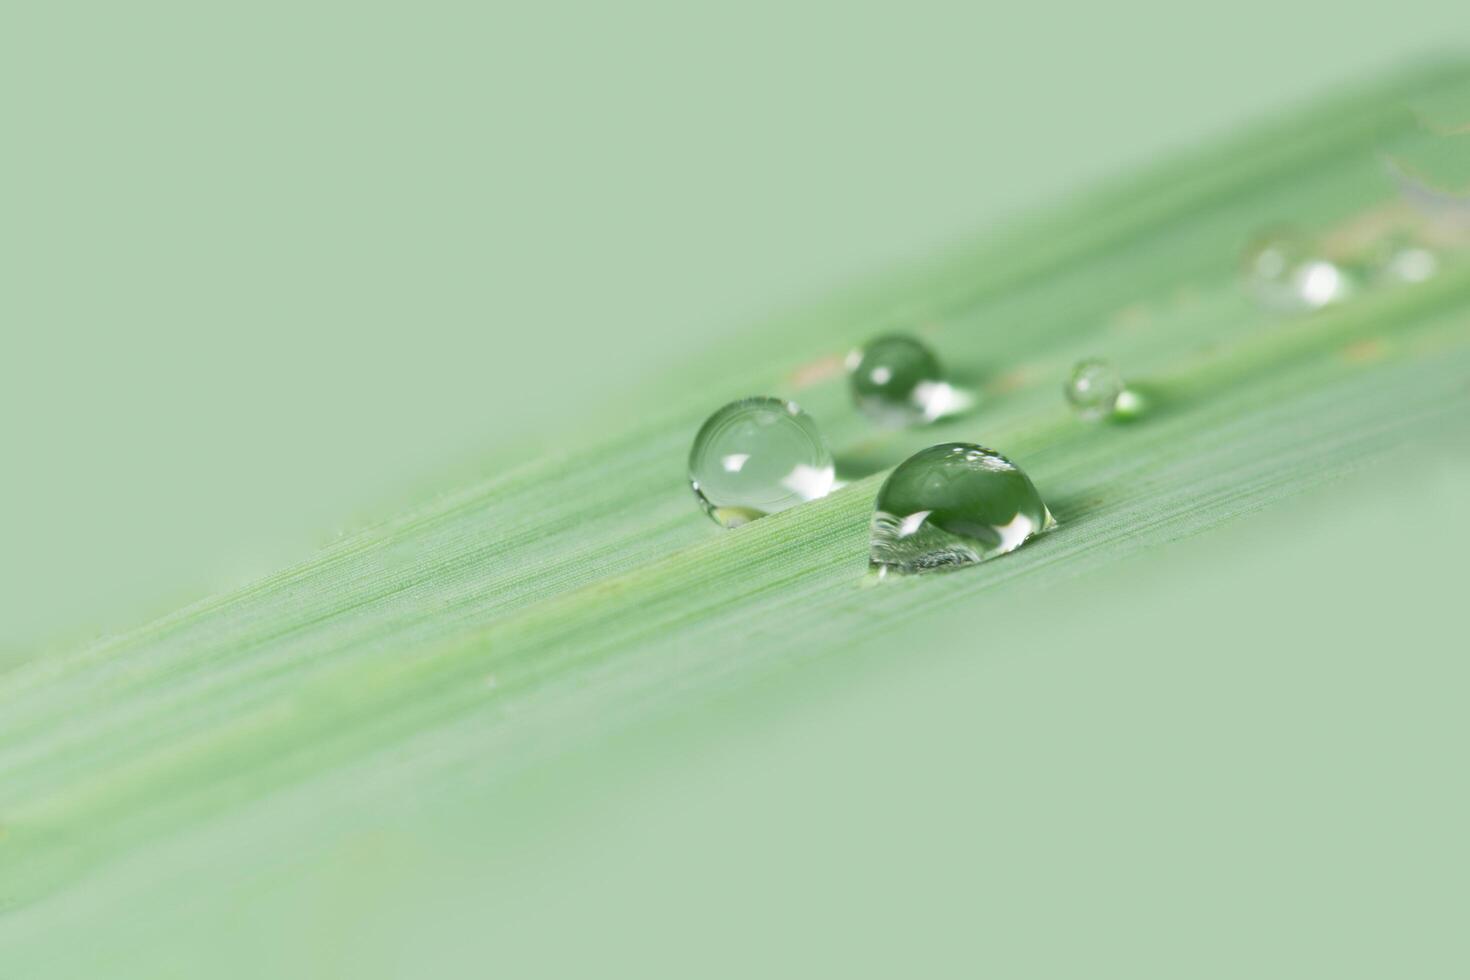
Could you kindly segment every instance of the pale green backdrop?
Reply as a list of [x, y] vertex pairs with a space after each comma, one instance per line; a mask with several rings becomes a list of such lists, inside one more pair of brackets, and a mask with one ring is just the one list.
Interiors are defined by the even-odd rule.
[[[135, 620], [308, 554], [322, 538], [427, 489], [495, 470], [648, 406], [683, 359], [739, 339], [741, 325], [930, 250], [1039, 203], [1347, 81], [1469, 38], [1459, 5], [1240, 4], [1199, 9], [1136, 1], [1055, 9], [909, 3], [878, 12], [854, 4], [620, 5], [349, 5], [49, 4], [6, 11], [0, 32], [4, 128], [0, 554], [0, 658]], [[1465, 975], [1466, 824], [1463, 605], [1467, 426], [1417, 437], [1374, 471], [1019, 601], [939, 610], [932, 620], [620, 733], [466, 805], [425, 807], [387, 782], [342, 821], [318, 819], [322, 796], [282, 791], [112, 862], [58, 900], [0, 912], [0, 974], [44, 977], [535, 976], [1453, 977]]]
[[0, 101], [4, 106], [0, 391], [5, 471], [0, 487], [0, 658], [132, 623], [301, 558], [325, 538], [427, 487], [497, 469], [578, 428], [580, 419], [646, 406], [641, 385], [756, 319], [921, 254], [1037, 203], [1375, 70], [1443, 49], [1470, 32], [1459, 4], [1418, 0], [1363, 9], [1335, 3], [1001, 5], [968, 3], [508, 4], [149, 3], [8, 7], [0, 32]]

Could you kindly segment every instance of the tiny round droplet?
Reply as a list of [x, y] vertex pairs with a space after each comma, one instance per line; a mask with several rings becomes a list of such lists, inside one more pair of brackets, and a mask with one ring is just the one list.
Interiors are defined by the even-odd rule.
[[849, 385], [856, 404], [867, 416], [879, 424], [898, 427], [934, 421], [953, 407], [952, 389], [943, 379], [943, 372], [937, 358], [927, 346], [911, 336], [895, 334], [876, 338], [848, 356]]
[[794, 403], [771, 397], [753, 397], [730, 403], [708, 417], [696, 436], [689, 455], [689, 480], [696, 499], [713, 520], [728, 528], [825, 496], [832, 490], [835, 478], [833, 457], [815, 421]]
[[1320, 308], [1347, 298], [1352, 289], [1352, 283], [1346, 272], [1337, 264], [1317, 254], [1311, 243], [1293, 230], [1277, 230], [1258, 237], [1246, 250], [1242, 265], [1242, 272], [1248, 289], [1263, 307], [1280, 312], [1299, 312]]
[[1439, 266], [1438, 257], [1434, 251], [1409, 239], [1396, 237], [1382, 243], [1374, 249], [1368, 261], [1371, 276], [1374, 282], [1380, 285], [1414, 284], [1427, 281], [1437, 274]]
[[1125, 384], [1117, 369], [1108, 361], [1100, 359], [1088, 359], [1077, 363], [1064, 389], [1065, 397], [1080, 417], [1090, 421], [1112, 416], [1119, 406], [1120, 398], [1125, 394]]
[[870, 559], [876, 569], [913, 573], [950, 569], [970, 565], [1013, 551], [1034, 536], [1056, 524], [1028, 476], [1001, 454], [970, 443], [945, 443], [920, 451], [900, 464], [880, 487], [871, 524]]

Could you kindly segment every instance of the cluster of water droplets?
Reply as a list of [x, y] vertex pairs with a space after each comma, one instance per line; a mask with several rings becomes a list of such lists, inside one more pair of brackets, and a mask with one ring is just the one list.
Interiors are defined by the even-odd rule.
[[[883, 571], [920, 572], [965, 566], [1009, 552], [1055, 524], [1033, 483], [1016, 465], [995, 451], [967, 443], [948, 443], [919, 451], [894, 469], [878, 492], [871, 528], [871, 565]], [[827, 495], [837, 485], [832, 454], [815, 420], [794, 403], [773, 397], [753, 397], [730, 403], [710, 416], [697, 433], [688, 458], [689, 483], [701, 507], [716, 522], [729, 529]], [[948, 381], [935, 353], [914, 337], [896, 334], [879, 337], [850, 355], [846, 364], [853, 403], [871, 420], [885, 426], [919, 426], [963, 411], [974, 402], [973, 395]]]
[[1255, 238], [1244, 252], [1241, 273], [1246, 289], [1263, 308], [1277, 313], [1305, 313], [1345, 302], [1364, 290], [1421, 283], [1435, 277], [1441, 262], [1437, 251], [1408, 230], [1400, 230], [1375, 238], [1368, 246], [1330, 258], [1326, 246], [1294, 229], [1277, 228]]
[[[919, 451], [894, 468], [877, 493], [870, 529], [870, 564], [877, 570], [910, 573], [965, 567], [1011, 552], [1057, 523], [1030, 478], [1002, 453], [972, 443], [944, 443]], [[752, 397], [728, 404], [709, 417], [697, 434], [689, 456], [689, 483], [703, 510], [727, 529], [826, 496], [838, 486], [834, 458], [815, 420], [793, 402], [773, 397]], [[1259, 235], [1245, 250], [1241, 270], [1247, 289], [1262, 307], [1279, 313], [1303, 313], [1339, 304], [1364, 289], [1424, 282], [1438, 273], [1440, 257], [1419, 235], [1401, 232], [1379, 235], [1348, 258], [1332, 257], [1323, 243], [1284, 226]], [[974, 393], [950, 382], [933, 350], [912, 335], [888, 334], [876, 338], [846, 358], [848, 384], [853, 404], [872, 422], [885, 427], [920, 426], [963, 413], [975, 403]], [[1092, 422], [1143, 414], [1146, 403], [1112, 363], [1099, 357], [1077, 362], [1063, 385], [1064, 398], [1079, 418]]]

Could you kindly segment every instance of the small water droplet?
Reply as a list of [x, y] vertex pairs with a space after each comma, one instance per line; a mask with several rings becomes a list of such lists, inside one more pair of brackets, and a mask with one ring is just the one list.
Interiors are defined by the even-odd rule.
[[1373, 251], [1368, 260], [1369, 274], [1377, 285], [1415, 284], [1427, 281], [1437, 274], [1439, 267], [1439, 258], [1433, 250], [1401, 236], [1396, 236], [1381, 243]]
[[1122, 376], [1109, 361], [1094, 358], [1081, 361], [1075, 367], [1064, 388], [1065, 397], [1082, 419], [1093, 421], [1111, 416], [1120, 408], [1120, 401], [1127, 392]]
[[704, 511], [727, 529], [829, 494], [835, 485], [834, 459], [814, 419], [793, 403], [770, 397], [753, 397], [728, 404], [709, 417], [698, 432], [688, 458], [690, 486]]
[[950, 569], [974, 564], [1012, 551], [1037, 534], [1056, 524], [1028, 476], [1012, 463], [994, 451], [969, 443], [946, 443], [920, 451], [900, 464], [880, 487], [871, 524], [870, 559], [875, 570], [915, 573]]
[[1318, 254], [1307, 239], [1292, 230], [1280, 229], [1259, 236], [1246, 250], [1242, 265], [1242, 273], [1249, 291], [1264, 308], [1281, 312], [1301, 312], [1320, 308], [1346, 299], [1352, 292], [1352, 281], [1343, 268]]
[[850, 354], [847, 360], [850, 386], [855, 403], [872, 420], [882, 425], [896, 427], [928, 423], [967, 407], [969, 398], [946, 381], [938, 359], [926, 345], [911, 336], [895, 334], [877, 338]]

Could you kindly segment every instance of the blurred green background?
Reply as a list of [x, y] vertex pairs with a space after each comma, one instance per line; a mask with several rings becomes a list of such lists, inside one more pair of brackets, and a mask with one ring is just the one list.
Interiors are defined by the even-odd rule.
[[308, 555], [326, 536], [432, 487], [498, 470], [577, 433], [581, 420], [642, 408], [640, 386], [759, 318], [910, 259], [1097, 179], [1190, 146], [1202, 137], [1470, 36], [1457, 4], [1414, 1], [1375, 8], [1253, 2], [1188, 9], [1146, 1], [1058, 8], [923, 2], [868, 9], [846, 4], [400, 4], [42, 4], [8, 7], [0, 34], [5, 124], [0, 409], [6, 468], [0, 487], [0, 656], [133, 623]]
[[[768, 316], [1318, 93], [1470, 38], [1457, 5], [1410, 2], [1361, 12], [1325, 2], [1182, 10], [1152, 1], [1064, 10], [943, 5], [545, 5], [519, 11], [479, 5], [40, 5], [6, 11], [0, 33], [5, 112], [0, 501], [0, 658], [124, 625], [301, 558], [336, 531], [429, 491], [492, 473], [648, 408], [654, 381]], [[1386, 465], [1227, 526], [1019, 599], [941, 610], [929, 620], [618, 732], [509, 782], [426, 803], [400, 791], [393, 767], [426, 760], [386, 751], [380, 779], [345, 770], [304, 792], [285, 789], [117, 859], [53, 901], [3, 911], [1, 955], [38, 976], [831, 976], [1453, 976], [1465, 973], [1458, 912], [1466, 876], [1462, 627], [1467, 422], [1418, 434]]]

